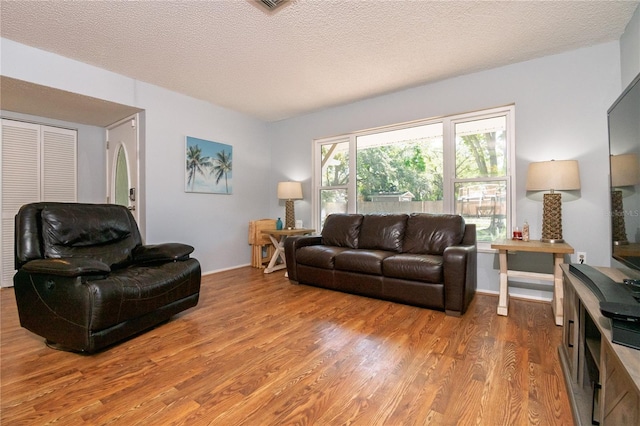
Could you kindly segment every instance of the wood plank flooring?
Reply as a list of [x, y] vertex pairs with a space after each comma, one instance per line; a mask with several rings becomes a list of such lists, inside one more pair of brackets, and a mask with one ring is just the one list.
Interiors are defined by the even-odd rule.
[[1, 425], [89, 424], [204, 425], [519, 425], [570, 425], [573, 421], [557, 354], [562, 329], [554, 325], [550, 304], [511, 300], [508, 317], [496, 316], [497, 298], [478, 294], [463, 318], [448, 317], [444, 313], [289, 283], [282, 271], [267, 275], [248, 267], [205, 276], [198, 306], [141, 335], [91, 356], [56, 351], [45, 346], [43, 339], [19, 327], [13, 289], [0, 290], [1, 333], [0, 337]]

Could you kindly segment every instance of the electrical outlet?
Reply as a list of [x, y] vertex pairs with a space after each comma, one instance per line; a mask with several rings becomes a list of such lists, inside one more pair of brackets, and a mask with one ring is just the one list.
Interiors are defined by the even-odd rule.
[[576, 253], [577, 263], [582, 264], [586, 264], [587, 262], [587, 257], [586, 252], [578, 252]]

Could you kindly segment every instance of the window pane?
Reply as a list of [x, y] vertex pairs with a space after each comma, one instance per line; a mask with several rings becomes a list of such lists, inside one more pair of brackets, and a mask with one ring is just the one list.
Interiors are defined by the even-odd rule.
[[490, 118], [460, 123], [455, 124], [456, 177], [460, 179], [483, 177], [497, 177], [506, 176], [507, 168], [506, 143], [506, 116]]
[[126, 206], [129, 206], [129, 177], [126, 156], [123, 146], [120, 146], [118, 150], [116, 164], [114, 192], [115, 192], [115, 204]]
[[476, 224], [477, 240], [488, 242], [507, 237], [506, 222], [507, 216], [506, 181], [475, 181], [473, 182], [460, 182], [455, 184], [455, 213], [462, 215], [465, 219], [465, 223]]
[[349, 164], [349, 141], [337, 143], [325, 144], [321, 146], [321, 186], [325, 187], [330, 186], [340, 186], [348, 184]]
[[321, 230], [327, 215], [334, 213], [347, 213], [347, 189], [320, 189], [320, 228]]
[[356, 137], [357, 151], [357, 193], [356, 208], [359, 213], [384, 212], [388, 213], [433, 212], [442, 212], [443, 206], [443, 127], [442, 123], [431, 124], [361, 136]]

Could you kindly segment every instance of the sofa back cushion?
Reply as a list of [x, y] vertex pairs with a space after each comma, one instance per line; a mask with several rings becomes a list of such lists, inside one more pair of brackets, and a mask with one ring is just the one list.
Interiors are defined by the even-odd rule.
[[332, 246], [354, 248], [358, 248], [358, 239], [363, 216], [359, 214], [332, 214], [326, 217], [321, 235], [323, 244]]
[[365, 249], [381, 250], [397, 252], [402, 252], [403, 248], [403, 238], [405, 234], [405, 229], [407, 221], [407, 214], [371, 214], [364, 216], [360, 230], [360, 234], [358, 244], [358, 248]]
[[403, 243], [403, 249], [405, 253], [442, 255], [447, 246], [457, 245], [461, 243], [464, 234], [465, 224], [463, 217], [458, 215], [417, 213], [414, 213], [409, 216]]
[[99, 260], [113, 268], [125, 266], [131, 261], [133, 248], [141, 244], [139, 232], [134, 220], [126, 207], [117, 205], [65, 204], [45, 206], [41, 211], [42, 224], [43, 254], [45, 258], [83, 257]]

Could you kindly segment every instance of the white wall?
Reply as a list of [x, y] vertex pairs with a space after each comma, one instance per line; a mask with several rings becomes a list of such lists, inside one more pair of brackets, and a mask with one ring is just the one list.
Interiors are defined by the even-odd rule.
[[[144, 110], [145, 142], [144, 146], [146, 194], [146, 242], [152, 244], [168, 241], [177, 241], [193, 245], [196, 249], [194, 256], [200, 260], [204, 272], [250, 264], [250, 251], [247, 240], [248, 220], [268, 217], [271, 161], [266, 125], [260, 121], [232, 111], [98, 68], [4, 39], [0, 39], [0, 70], [5, 76], [139, 108]], [[233, 195], [184, 193], [185, 139], [186, 135], [233, 145]]]
[[[271, 162], [265, 124], [235, 112], [201, 101], [144, 83], [137, 83], [138, 107], [145, 109], [146, 123], [146, 213], [147, 238], [148, 242], [183, 241], [197, 248], [195, 256], [201, 261], [204, 271], [218, 270], [250, 263], [250, 248], [248, 244], [248, 221], [268, 217], [269, 181]], [[186, 135], [233, 145], [233, 195], [189, 193], [184, 193], [185, 145]]]
[[621, 90], [629, 85], [634, 78], [640, 73], [640, 5], [636, 10], [632, 18], [628, 24], [620, 40], [621, 62], [621, 67], [622, 85]]
[[[379, 126], [442, 115], [459, 113], [514, 103], [516, 107], [516, 182], [517, 224], [528, 219], [533, 239], [541, 237], [542, 202], [527, 199], [525, 188], [526, 172], [529, 162], [553, 159], [578, 159], [581, 170], [582, 188], [579, 200], [563, 203], [563, 236], [577, 250], [587, 252], [590, 265], [609, 265], [608, 181], [608, 148], [606, 111], [620, 93], [620, 66], [619, 43], [612, 42], [439, 82], [270, 124], [269, 128], [273, 156], [278, 156], [272, 175], [270, 189], [271, 216], [281, 215], [282, 207], [277, 203], [275, 188], [277, 181], [293, 177], [304, 181], [305, 200], [296, 202], [297, 217], [309, 224], [311, 219], [309, 199], [312, 139]], [[481, 253], [479, 257], [478, 285], [480, 289], [498, 292], [497, 260], [495, 254]], [[530, 289], [515, 289], [514, 293], [526, 294], [535, 297], [548, 298], [551, 294], [534, 286]]]

